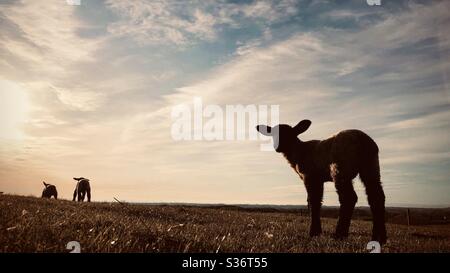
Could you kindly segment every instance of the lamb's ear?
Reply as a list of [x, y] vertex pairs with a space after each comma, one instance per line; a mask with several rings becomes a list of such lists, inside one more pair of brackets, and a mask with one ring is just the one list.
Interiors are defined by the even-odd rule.
[[298, 135], [306, 131], [310, 126], [312, 122], [309, 120], [302, 120], [293, 128], [295, 131], [296, 135]]
[[46, 188], [48, 184], [44, 181], [43, 182], [43, 183]]
[[262, 125], [257, 125], [256, 128], [256, 130], [262, 134], [267, 136], [271, 136], [272, 134], [272, 128], [270, 126]]

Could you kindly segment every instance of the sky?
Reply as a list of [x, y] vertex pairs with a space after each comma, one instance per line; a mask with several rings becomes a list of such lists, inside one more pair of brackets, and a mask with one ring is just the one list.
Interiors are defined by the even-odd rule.
[[[341, 130], [352, 128], [363, 130], [375, 140], [380, 148], [381, 174], [388, 205], [450, 206], [450, 95], [449, 82], [450, 60], [450, 1], [382, 1], [381, 6], [369, 6], [364, 0], [342, 1], [295, 1], [291, 0], [269, 1], [162, 1], [81, 0], [81, 5], [69, 5], [63, 0], [29, 1], [0, 0], [0, 191], [13, 194], [40, 196], [43, 188], [42, 181], [56, 185], [61, 198], [70, 199], [75, 185], [74, 177], [84, 176], [91, 179], [93, 201], [113, 201], [113, 197], [132, 202], [174, 202], [262, 204], [306, 204], [306, 192], [302, 182], [279, 153], [260, 151], [260, 140], [207, 140], [175, 141], [171, 134], [172, 119], [171, 112], [179, 104], [192, 105], [194, 98], [200, 98], [205, 105], [278, 105], [280, 122], [294, 125], [304, 118], [312, 121], [311, 127], [300, 136], [301, 140], [324, 139]], [[324, 205], [338, 205], [333, 183], [326, 183]], [[361, 207], [367, 204], [362, 183], [356, 178], [354, 183]]]

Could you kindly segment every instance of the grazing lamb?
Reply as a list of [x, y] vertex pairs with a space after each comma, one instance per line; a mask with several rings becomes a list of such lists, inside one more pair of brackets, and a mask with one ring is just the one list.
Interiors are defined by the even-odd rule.
[[377, 241], [382, 244], [386, 242], [387, 238], [385, 224], [385, 195], [380, 180], [380, 172], [377, 143], [363, 132], [358, 130], [345, 130], [325, 140], [312, 140], [304, 142], [298, 139], [298, 135], [306, 131], [312, 123], [308, 120], [303, 120], [294, 127], [284, 124], [272, 127], [264, 125], [259, 125], [255, 128], [264, 135], [272, 136], [276, 152], [282, 153], [292, 167], [304, 182], [308, 196], [308, 203], [311, 217], [310, 236], [316, 236], [321, 234], [320, 210], [322, 203], [324, 182], [329, 181], [334, 182], [339, 198], [340, 206], [339, 217], [335, 233], [335, 238], [344, 238], [348, 236], [349, 228], [353, 211], [357, 200], [357, 196], [354, 190], [352, 181], [358, 174], [365, 187], [373, 218], [372, 240]]
[[89, 203], [91, 200], [91, 190], [90, 186], [89, 179], [88, 179], [81, 177], [79, 178], [72, 178], [77, 181], [78, 181], [74, 192], [73, 195], [73, 200], [74, 202], [76, 198], [78, 195], [78, 202], [83, 202], [86, 194], [87, 194], [87, 199]]
[[49, 184], [47, 184], [44, 180], [43, 183], [45, 187], [42, 193], [42, 198], [51, 198], [53, 196], [56, 200], [57, 198], [57, 193], [56, 186]]

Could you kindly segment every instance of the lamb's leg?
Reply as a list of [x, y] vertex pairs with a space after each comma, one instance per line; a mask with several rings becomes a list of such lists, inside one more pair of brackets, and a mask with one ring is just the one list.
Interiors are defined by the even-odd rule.
[[347, 237], [349, 233], [349, 229], [354, 208], [357, 201], [357, 196], [354, 190], [351, 179], [338, 179], [335, 184], [339, 198], [340, 205], [339, 216], [338, 222], [336, 228], [335, 237], [339, 239]]
[[87, 201], [90, 202], [91, 202], [91, 192], [89, 187], [87, 190]]
[[78, 182], [75, 188], [73, 195], [73, 201], [76, 201], [76, 197], [79, 196], [79, 182]]
[[371, 209], [373, 219], [372, 240], [377, 241], [381, 244], [386, 243], [387, 239], [387, 234], [385, 224], [385, 195], [381, 184], [380, 177], [380, 172], [379, 167], [378, 156], [372, 158], [372, 160], [367, 160], [367, 163], [362, 166], [360, 173], [360, 177], [362, 181], [365, 186], [369, 204]]
[[386, 243], [387, 238], [385, 224], [385, 203], [384, 205], [385, 196], [381, 184], [366, 187], [366, 192], [368, 196], [368, 202], [370, 206], [373, 218], [372, 240], [377, 241], [382, 244]]
[[311, 222], [309, 236], [319, 236], [322, 232], [320, 217], [320, 212], [322, 203], [323, 193], [323, 183], [316, 181], [305, 181], [307, 189], [308, 195], [308, 204], [310, 212]]

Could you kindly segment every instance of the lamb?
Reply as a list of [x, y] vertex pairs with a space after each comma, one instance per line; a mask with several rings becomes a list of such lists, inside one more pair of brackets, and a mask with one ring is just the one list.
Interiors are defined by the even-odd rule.
[[74, 202], [76, 198], [78, 195], [78, 202], [83, 202], [86, 194], [87, 194], [87, 201], [90, 202], [91, 200], [91, 190], [89, 181], [90, 180], [83, 177], [79, 177], [81, 178], [72, 178], [77, 181], [78, 181], [74, 192], [73, 195], [73, 200]]
[[51, 198], [53, 196], [56, 200], [58, 195], [57, 191], [56, 186], [49, 184], [44, 181], [43, 182], [43, 183], [45, 187], [42, 193], [42, 198]]
[[354, 190], [352, 181], [358, 174], [365, 188], [373, 219], [372, 240], [382, 244], [386, 243], [387, 237], [385, 225], [385, 196], [380, 179], [380, 171], [378, 154], [379, 150], [377, 145], [373, 139], [360, 130], [344, 130], [325, 140], [312, 140], [304, 142], [296, 137], [307, 130], [311, 124], [311, 120], [303, 120], [293, 127], [285, 124], [280, 124], [273, 127], [259, 124], [256, 128], [263, 135], [272, 136], [274, 145], [275, 151], [284, 155], [290, 165], [304, 182], [308, 196], [307, 200], [311, 219], [309, 236], [317, 236], [321, 234], [320, 210], [322, 203], [324, 182], [333, 181], [339, 197], [340, 206], [339, 215], [334, 237], [338, 239], [342, 239], [348, 236], [351, 219], [355, 205], [357, 201], [357, 196]]

